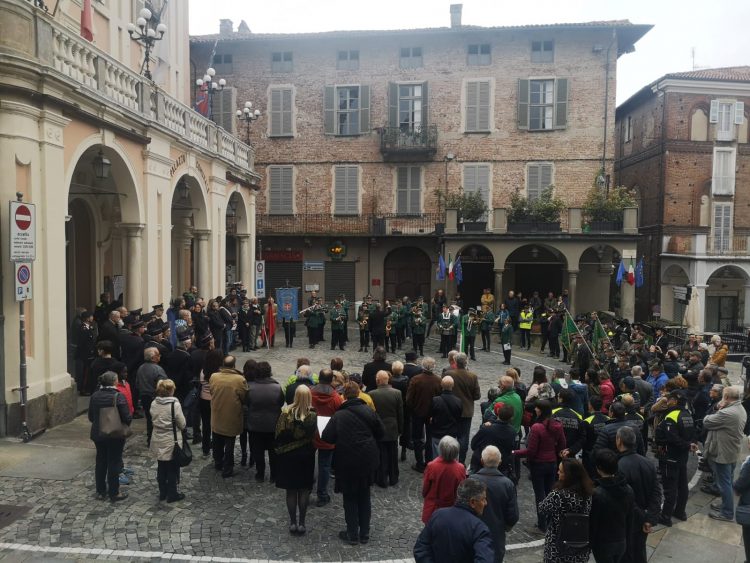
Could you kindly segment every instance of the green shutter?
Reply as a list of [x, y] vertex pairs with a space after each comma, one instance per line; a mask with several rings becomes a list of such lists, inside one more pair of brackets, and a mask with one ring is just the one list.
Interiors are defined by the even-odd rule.
[[428, 82], [424, 82], [422, 86], [422, 127], [426, 127], [428, 124]]
[[518, 86], [518, 129], [529, 129], [529, 80], [525, 79], [519, 79]]
[[389, 111], [388, 126], [394, 128], [398, 128], [399, 124], [398, 117], [398, 103], [399, 99], [398, 92], [398, 84], [394, 82], [390, 82], [388, 86], [388, 95]]
[[359, 125], [360, 133], [364, 135], [369, 134], [370, 130], [370, 85], [362, 85], [360, 88], [360, 113], [359, 115], [360, 121]]
[[478, 118], [478, 98], [479, 82], [473, 81], [467, 82], [466, 95], [466, 122], [465, 131], [478, 131], [478, 126], [477, 120]]
[[556, 92], [555, 115], [555, 128], [565, 128], [567, 124], [568, 88], [568, 79], [558, 79], [556, 82]]
[[335, 88], [332, 86], [324, 86], [324, 133], [328, 135], [334, 135], [338, 132], [336, 130], [335, 109]]

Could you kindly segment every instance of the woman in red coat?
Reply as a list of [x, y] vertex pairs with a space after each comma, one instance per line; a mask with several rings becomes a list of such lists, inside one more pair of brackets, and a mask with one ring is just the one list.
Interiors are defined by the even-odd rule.
[[428, 463], [424, 471], [422, 493], [424, 500], [422, 515], [422, 520], [426, 525], [434, 511], [440, 508], [449, 507], [455, 504], [457, 487], [460, 483], [466, 479], [466, 467], [457, 461], [459, 450], [459, 443], [454, 437], [447, 435], [440, 440], [438, 448], [440, 456]]

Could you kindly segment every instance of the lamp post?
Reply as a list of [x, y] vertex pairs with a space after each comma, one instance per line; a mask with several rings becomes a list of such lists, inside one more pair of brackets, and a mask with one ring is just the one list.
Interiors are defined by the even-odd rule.
[[261, 114], [259, 109], [252, 110], [252, 102], [246, 101], [243, 109], [236, 110], [236, 116], [240, 123], [246, 123], [246, 141], [249, 145], [250, 135], [250, 127], [251, 123], [259, 118]]
[[166, 24], [159, 22], [154, 29], [152, 18], [152, 13], [148, 8], [144, 8], [139, 12], [139, 16], [135, 23], [128, 23], [127, 26], [128, 33], [131, 38], [145, 48], [144, 59], [142, 66], [144, 76], [150, 80], [152, 79], [149, 65], [151, 52], [156, 42], [162, 40], [167, 28]]
[[209, 67], [202, 79], [197, 79], [196, 84], [198, 91], [203, 92], [207, 99], [208, 106], [207, 117], [213, 121], [213, 99], [216, 92], [222, 91], [226, 86], [226, 80], [222, 78], [218, 80], [215, 79], [216, 72], [214, 68]]

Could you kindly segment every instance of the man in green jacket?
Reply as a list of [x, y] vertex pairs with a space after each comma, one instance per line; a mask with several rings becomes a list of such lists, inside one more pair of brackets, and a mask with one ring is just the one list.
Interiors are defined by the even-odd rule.
[[523, 413], [523, 404], [520, 397], [517, 393], [514, 386], [514, 381], [511, 376], [505, 375], [501, 377], [499, 382], [501, 393], [484, 413], [484, 420], [492, 420], [494, 416], [494, 407], [499, 403], [504, 403], [513, 407], [513, 417], [511, 423], [516, 432], [520, 431]]

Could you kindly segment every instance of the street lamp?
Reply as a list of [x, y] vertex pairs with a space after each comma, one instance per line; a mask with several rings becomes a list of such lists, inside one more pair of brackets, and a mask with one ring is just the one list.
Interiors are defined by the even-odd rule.
[[100, 149], [97, 155], [93, 158], [92, 165], [96, 178], [103, 180], [108, 178], [110, 174], [111, 166], [111, 161], [106, 157], [101, 149]]
[[196, 85], [199, 92], [203, 93], [207, 100], [208, 106], [207, 117], [213, 121], [213, 98], [216, 93], [225, 89], [226, 85], [226, 80], [222, 78], [218, 80], [215, 79], [216, 72], [214, 68], [209, 67], [202, 79], [196, 79]]
[[149, 66], [151, 52], [156, 42], [162, 40], [167, 28], [166, 24], [159, 22], [154, 29], [152, 18], [152, 12], [147, 8], [140, 9], [139, 16], [135, 23], [127, 23], [127, 30], [130, 37], [145, 48], [144, 59], [142, 66], [144, 76], [151, 81], [152, 77]]
[[260, 117], [261, 113], [259, 109], [252, 110], [252, 102], [246, 101], [243, 109], [238, 109], [236, 112], [237, 119], [242, 123], [243, 121], [246, 125], [246, 132], [247, 142], [249, 145], [249, 140], [250, 126], [252, 122], [256, 120]]

